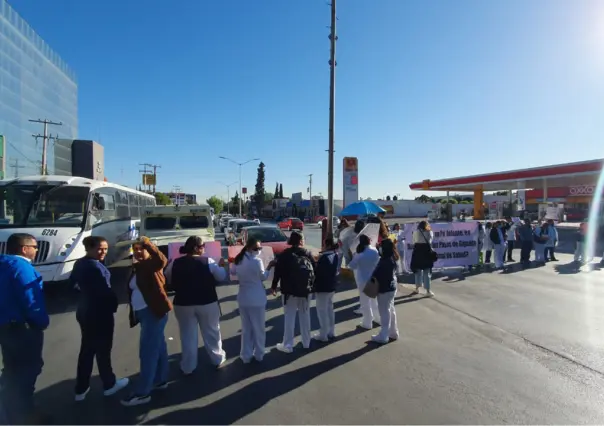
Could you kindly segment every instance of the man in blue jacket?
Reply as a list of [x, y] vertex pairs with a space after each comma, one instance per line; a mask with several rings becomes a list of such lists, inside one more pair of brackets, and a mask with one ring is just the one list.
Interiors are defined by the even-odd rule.
[[35, 238], [28, 234], [13, 234], [8, 239], [6, 246], [7, 255], [0, 255], [0, 345], [3, 361], [3, 366], [1, 378], [1, 394], [3, 407], [9, 424], [45, 424], [50, 420], [37, 412], [34, 405], [34, 393], [36, 381], [43, 368], [42, 354], [44, 335], [44, 330], [49, 326], [49, 319], [44, 302], [42, 278], [32, 265], [38, 248]]

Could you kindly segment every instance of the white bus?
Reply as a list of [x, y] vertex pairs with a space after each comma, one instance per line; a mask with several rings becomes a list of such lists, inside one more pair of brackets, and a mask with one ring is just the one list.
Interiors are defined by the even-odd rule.
[[110, 247], [106, 262], [109, 267], [130, 256], [131, 252], [129, 247], [115, 248], [116, 242], [136, 239], [141, 212], [147, 207], [157, 205], [154, 196], [112, 183], [71, 176], [51, 176], [32, 176], [0, 181], [0, 253], [6, 253], [6, 241], [12, 233], [27, 233], [34, 236], [38, 243], [38, 250], [34, 263], [46, 283], [64, 281], [68, 279], [73, 268], [74, 262], [85, 255], [82, 241], [86, 236], [95, 235], [106, 237]]

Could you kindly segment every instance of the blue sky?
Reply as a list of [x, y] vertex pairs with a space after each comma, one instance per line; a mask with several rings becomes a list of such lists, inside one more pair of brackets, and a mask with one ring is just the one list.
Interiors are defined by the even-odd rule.
[[[217, 158], [221, 155], [242, 161], [259, 156], [266, 164], [266, 190], [273, 191], [276, 180], [283, 183], [285, 194], [307, 190], [308, 174], [313, 173], [313, 193], [327, 195], [329, 8], [325, 0], [8, 0], [11, 4], [77, 73], [79, 88], [79, 138], [99, 140], [105, 146], [107, 179], [133, 186], [140, 180], [138, 162], [160, 163], [159, 189], [168, 190], [175, 185], [206, 198], [213, 194], [226, 197], [226, 189], [216, 181], [230, 183], [238, 179], [236, 166]], [[411, 181], [459, 176], [604, 157], [604, 2], [593, 0], [467, 0], [339, 0], [338, 9], [335, 197], [342, 198], [342, 157], [358, 156], [360, 196], [377, 198], [385, 194], [415, 196], [407, 187]], [[254, 188], [257, 165], [248, 164], [243, 170], [243, 186]]]

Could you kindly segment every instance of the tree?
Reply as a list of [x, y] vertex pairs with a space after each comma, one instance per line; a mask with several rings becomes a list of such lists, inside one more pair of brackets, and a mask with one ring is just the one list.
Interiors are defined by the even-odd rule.
[[427, 195], [423, 194], [420, 196], [415, 198], [415, 201], [417, 201], [421, 203], [428, 203], [432, 201]]
[[277, 198], [284, 198], [283, 191], [283, 186], [281, 182], [279, 185], [279, 197]]
[[265, 202], [265, 164], [261, 161], [257, 170], [257, 181], [255, 187], [254, 200], [259, 214], [261, 212]]
[[217, 214], [221, 213], [223, 209], [223, 203], [222, 199], [221, 199], [215, 195], [214, 195], [209, 198], [206, 201], [207, 204], [214, 209], [214, 213]]
[[279, 184], [277, 181], [274, 193], [274, 197], [276, 198], [280, 198], [279, 195]]
[[264, 196], [265, 203], [271, 203], [272, 201], [275, 197], [273, 193], [267, 192], [269, 193], [265, 193]]
[[391, 198], [388, 194], [386, 197], [387, 202], [388, 201], [392, 200], [391, 199]]
[[237, 208], [238, 208], [239, 202], [239, 195], [237, 190], [235, 194], [232, 198], [231, 201], [231, 206]]
[[393, 202], [394, 201], [397, 201], [398, 199], [398, 198], [396, 195], [392, 197]]
[[172, 203], [171, 199], [165, 194], [163, 193], [155, 193], [155, 195], [156, 203], [159, 205], [171, 205]]

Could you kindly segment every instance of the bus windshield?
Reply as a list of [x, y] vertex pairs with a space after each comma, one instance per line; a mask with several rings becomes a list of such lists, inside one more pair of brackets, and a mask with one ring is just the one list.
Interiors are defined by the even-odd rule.
[[0, 228], [35, 227], [83, 227], [85, 222], [88, 199], [90, 189], [86, 187], [55, 185], [9, 184], [0, 187]]

